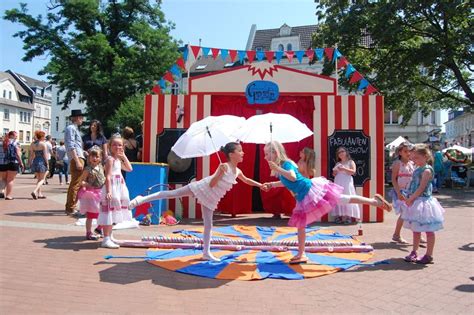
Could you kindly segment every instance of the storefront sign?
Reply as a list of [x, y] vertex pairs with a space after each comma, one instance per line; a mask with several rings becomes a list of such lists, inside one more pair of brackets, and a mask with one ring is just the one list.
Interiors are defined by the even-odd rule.
[[277, 101], [279, 96], [279, 90], [278, 85], [269, 81], [261, 81], [254, 81], [248, 84], [245, 92], [247, 99], [248, 104], [269, 104], [273, 103]]

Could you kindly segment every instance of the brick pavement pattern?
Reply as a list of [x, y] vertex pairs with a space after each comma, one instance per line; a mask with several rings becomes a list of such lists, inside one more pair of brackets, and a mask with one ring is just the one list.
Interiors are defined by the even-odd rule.
[[[0, 314], [7, 314], [108, 314], [243, 314], [358, 314], [363, 313], [468, 314], [474, 310], [473, 217], [474, 189], [444, 189], [438, 198], [447, 211], [445, 229], [437, 234], [434, 258], [436, 264], [424, 266], [405, 263], [402, 258], [409, 253], [411, 247], [390, 243], [396, 218], [394, 214], [388, 214], [384, 223], [365, 224], [363, 240], [373, 245], [376, 251], [374, 261], [390, 259], [391, 263], [386, 265], [364, 266], [327, 276], [304, 280], [224, 281], [197, 277], [164, 270], [147, 263], [142, 259], [123, 259], [105, 260], [104, 255], [143, 256], [146, 250], [126, 248], [114, 250], [100, 248], [98, 242], [86, 241], [83, 227], [74, 226], [75, 220], [64, 215], [64, 207], [66, 186], [58, 186], [56, 176], [44, 189], [47, 200], [33, 200], [30, 196], [34, 181], [31, 175], [20, 175], [16, 182], [13, 201], [0, 200]], [[287, 220], [273, 220], [266, 214], [252, 214], [232, 218], [222, 215], [215, 215], [215, 226], [234, 224], [263, 225], [286, 225]], [[149, 226], [136, 230], [123, 230], [116, 233], [118, 238], [136, 238], [174, 230], [178, 227]], [[357, 226], [324, 225], [342, 233], [356, 233]], [[202, 223], [198, 220], [187, 220], [177, 228], [186, 228]], [[403, 236], [411, 241], [411, 231], [403, 230]]]

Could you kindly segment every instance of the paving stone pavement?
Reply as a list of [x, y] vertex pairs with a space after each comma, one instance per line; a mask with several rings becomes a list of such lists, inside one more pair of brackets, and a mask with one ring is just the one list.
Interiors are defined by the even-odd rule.
[[[47, 199], [34, 201], [30, 196], [34, 182], [31, 175], [22, 175], [17, 178], [13, 201], [0, 200], [0, 314], [108, 314], [154, 314], [158, 313], [181, 314], [355, 314], [365, 313], [468, 314], [474, 310], [473, 218], [474, 214], [474, 189], [444, 189], [438, 198], [446, 210], [446, 222], [444, 230], [436, 234], [435, 264], [426, 266], [407, 264], [402, 259], [410, 250], [410, 246], [401, 246], [390, 242], [396, 218], [394, 214], [388, 214], [384, 223], [364, 224], [364, 240], [375, 247], [375, 261], [389, 259], [391, 264], [360, 267], [331, 275], [312, 279], [293, 281], [280, 280], [246, 281], [229, 281], [209, 279], [177, 273], [158, 268], [139, 259], [123, 259], [105, 260], [104, 255], [143, 256], [146, 250], [123, 248], [115, 251], [98, 247], [99, 242], [85, 241], [83, 227], [74, 226], [75, 220], [64, 215], [65, 186], [59, 186], [55, 177], [43, 188]], [[287, 225], [287, 220], [272, 220], [265, 214], [251, 214], [234, 218], [224, 215], [215, 215], [215, 226], [234, 224], [281, 226]], [[141, 236], [173, 231], [176, 227], [151, 226], [133, 230], [121, 230], [116, 233], [118, 238], [137, 238]], [[324, 225], [342, 233], [356, 233], [357, 226]], [[185, 228], [201, 224], [200, 220], [186, 220], [177, 228]], [[411, 241], [411, 233], [405, 229], [402, 235]]]

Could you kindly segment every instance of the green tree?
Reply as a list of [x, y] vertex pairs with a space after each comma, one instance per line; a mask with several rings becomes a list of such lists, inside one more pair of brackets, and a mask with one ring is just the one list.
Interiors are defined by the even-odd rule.
[[[318, 32], [313, 35], [313, 47], [338, 45], [339, 50], [346, 56], [348, 60], [380, 90], [385, 97], [386, 108], [398, 110], [405, 118], [410, 118], [417, 108], [426, 113], [435, 108], [454, 108], [462, 106], [472, 106], [474, 102], [473, 85], [473, 44], [474, 35], [472, 2], [457, 0], [424, 1], [418, 0], [382, 1], [358, 1], [354, 4], [347, 0], [343, 1], [321, 0], [316, 2], [316, 14], [320, 22]], [[326, 64], [323, 71], [327, 74], [334, 70], [334, 65]], [[350, 88], [343, 74], [340, 83]]]
[[118, 126], [120, 133], [124, 127], [129, 126], [134, 130], [136, 135], [141, 134], [141, 121], [143, 120], [144, 108], [144, 102], [145, 94], [140, 93], [127, 99], [122, 103], [114, 114], [107, 122], [108, 130], [112, 130], [116, 131]]
[[36, 17], [29, 15], [26, 4], [20, 4], [20, 8], [5, 11], [4, 19], [23, 25], [26, 29], [13, 34], [23, 40], [25, 53], [23, 60], [30, 61], [36, 57], [46, 55], [50, 57], [50, 61], [38, 74], [46, 74], [51, 83], [59, 85], [61, 91], [68, 91], [62, 107], [67, 109], [76, 91], [80, 93], [81, 101], [87, 102], [88, 116], [106, 122], [114, 113], [123, 101], [138, 93], [152, 89], [153, 81], [162, 76], [178, 56], [178, 43], [168, 34], [174, 25], [166, 20], [163, 13], [160, 9], [161, 1], [135, 0], [51, 0], [48, 15], [44, 18], [40, 15]]

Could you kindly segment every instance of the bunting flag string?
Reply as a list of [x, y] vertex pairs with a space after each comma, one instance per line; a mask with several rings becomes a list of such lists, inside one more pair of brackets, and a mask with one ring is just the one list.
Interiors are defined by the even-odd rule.
[[182, 72], [188, 71], [186, 63], [188, 59], [190, 49], [195, 59], [197, 59], [202, 51], [202, 56], [207, 57], [210, 53], [215, 61], [220, 54], [222, 60], [226, 62], [229, 56], [232, 62], [235, 62], [237, 57], [242, 65], [247, 59], [250, 64], [256, 59], [260, 61], [266, 60], [272, 64], [274, 58], [279, 65], [283, 56], [285, 56], [291, 64], [295, 56], [299, 63], [302, 63], [305, 55], [311, 62], [316, 57], [318, 61], [322, 61], [325, 56], [329, 62], [334, 62], [337, 69], [345, 68], [345, 78], [348, 79], [350, 84], [358, 83], [357, 91], [365, 90], [365, 95], [369, 95], [373, 93], [378, 93], [378, 91], [368, 80], [363, 77], [337, 48], [332, 47], [293, 51], [264, 51], [260, 50], [256, 51], [252, 50], [247, 51], [195, 46], [189, 45], [184, 48], [183, 53], [157, 83], [157, 85], [153, 87], [152, 91], [157, 94], [165, 92], [167, 86], [166, 82], [173, 84], [175, 80], [174, 76], [181, 77]]

